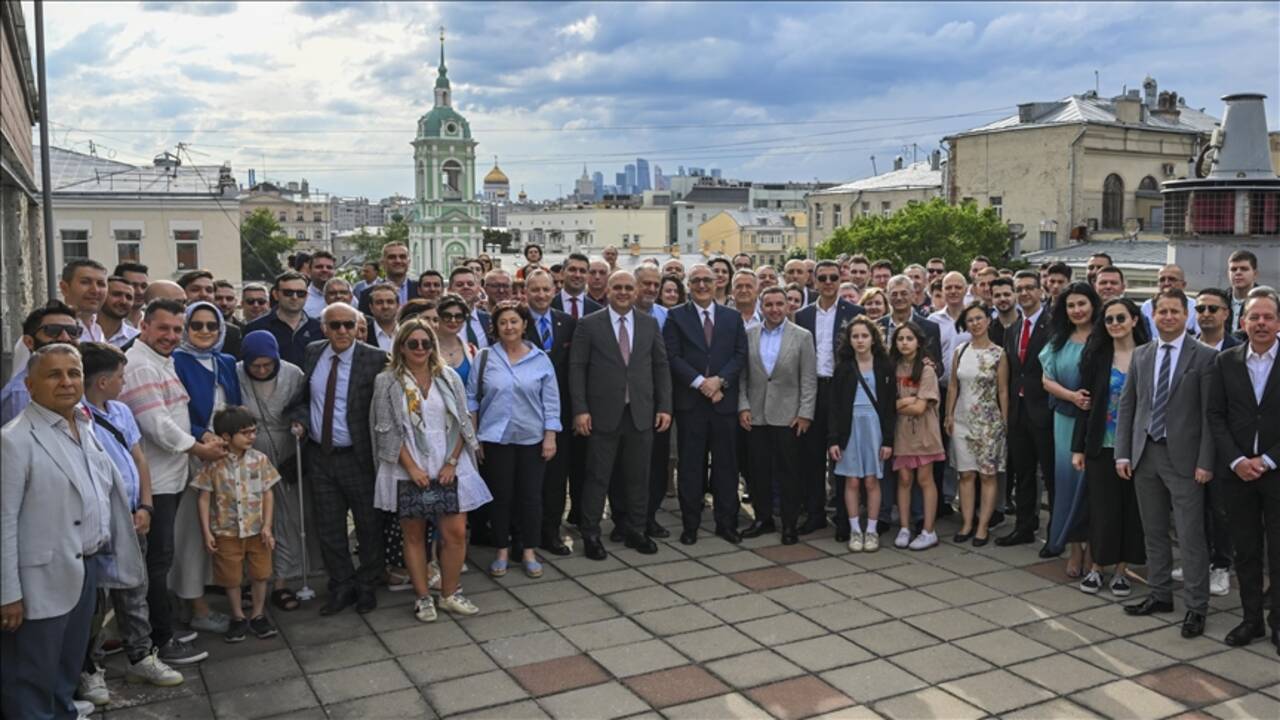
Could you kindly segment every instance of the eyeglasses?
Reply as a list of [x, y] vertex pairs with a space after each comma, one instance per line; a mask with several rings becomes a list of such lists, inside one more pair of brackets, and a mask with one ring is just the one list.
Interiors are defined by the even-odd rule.
[[1128, 321], [1131, 317], [1126, 314], [1122, 314], [1120, 315], [1108, 315], [1104, 317], [1104, 323], [1107, 325], [1120, 325]]
[[841, 277], [837, 274], [826, 274], [824, 275], [817, 276], [817, 280], [820, 282], [838, 282]]
[[75, 340], [83, 334], [83, 328], [75, 324], [63, 325], [65, 324], [47, 324], [39, 326], [39, 331], [49, 338], [56, 338], [64, 335]]
[[928, 268], [926, 272], [930, 275], [939, 275], [944, 274], [945, 270], [937, 268]]
[[357, 324], [355, 320], [348, 320], [340, 321], [334, 320], [336, 321], [329, 321], [326, 323], [329, 330], [336, 332], [343, 329], [350, 331], [354, 330]]
[[1216, 314], [1227, 309], [1223, 306], [1199, 304], [1195, 306], [1195, 311], [1198, 313]]
[[257, 429], [256, 426], [251, 426], [237, 431], [236, 435], [251, 435], [256, 434]]
[[218, 332], [220, 327], [220, 323], [216, 321], [192, 321], [187, 324], [190, 332]]
[[243, 305], [255, 306], [259, 306], [268, 304], [267, 299], [263, 298], [248, 298], [241, 301]]
[[408, 350], [415, 351], [428, 351], [434, 348], [434, 345], [429, 340], [409, 339], [403, 342], [403, 347]]
[[278, 291], [281, 296], [295, 298], [305, 298], [307, 294], [307, 290], [304, 289], [300, 290], [294, 290], [282, 289]]
[[690, 278], [687, 282], [691, 285], [709, 284], [713, 282], [713, 278], [703, 277], [698, 277], [694, 278]]
[[448, 312], [442, 312], [438, 314], [441, 321], [448, 322], [462, 322], [466, 317], [466, 313]]

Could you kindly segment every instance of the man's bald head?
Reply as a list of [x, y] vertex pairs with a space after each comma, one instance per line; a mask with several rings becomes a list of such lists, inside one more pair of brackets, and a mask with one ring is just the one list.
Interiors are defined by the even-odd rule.
[[608, 301], [613, 310], [621, 315], [630, 311], [634, 303], [637, 283], [635, 277], [631, 272], [624, 270], [619, 270], [612, 273], [608, 279]]
[[144, 304], [149, 304], [152, 300], [159, 299], [174, 300], [182, 303], [185, 305], [187, 298], [185, 290], [175, 282], [170, 280], [155, 280], [150, 282], [144, 295]]

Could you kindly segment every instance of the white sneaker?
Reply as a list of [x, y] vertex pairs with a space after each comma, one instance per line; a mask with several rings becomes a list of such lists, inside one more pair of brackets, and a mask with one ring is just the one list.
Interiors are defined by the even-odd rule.
[[79, 700], [74, 700], [79, 719], [89, 718], [94, 712], [96, 708], [94, 704], [91, 702]]
[[852, 552], [859, 553], [864, 550], [864, 541], [862, 533], [851, 533], [851, 537], [848, 543], [848, 549]]
[[1229, 594], [1231, 586], [1230, 579], [1230, 570], [1225, 568], [1211, 568], [1210, 573], [1209, 591], [1212, 596], [1225, 596]]
[[415, 601], [414, 610], [415, 617], [421, 622], [427, 623], [434, 622], [437, 618], [437, 612], [432, 597], [428, 595]]
[[869, 532], [864, 535], [864, 541], [863, 550], [868, 553], [878, 551], [879, 547], [879, 537], [877, 532]]
[[938, 538], [935, 532], [927, 531], [923, 531], [909, 544], [909, 549], [915, 551], [925, 550], [933, 547], [938, 544]]
[[160, 687], [170, 687], [181, 685], [185, 680], [184, 676], [158, 659], [158, 648], [153, 648], [150, 653], [137, 663], [130, 663], [126, 670], [126, 681], [133, 684], [146, 683]]
[[905, 527], [900, 529], [896, 537], [894, 544], [896, 548], [903, 549], [909, 547], [911, 540], [911, 531]]
[[75, 698], [89, 703], [94, 706], [104, 706], [110, 703], [110, 697], [105, 680], [105, 668], [99, 668], [95, 673], [89, 673], [81, 672], [79, 682], [75, 694]]
[[439, 603], [439, 609], [444, 610], [452, 614], [458, 615], [471, 616], [479, 613], [479, 609], [459, 591], [447, 597], [442, 597]]
[[1182, 582], [1184, 578], [1183, 569], [1182, 567], [1177, 567], [1172, 570], [1171, 575], [1171, 580], [1178, 582]]

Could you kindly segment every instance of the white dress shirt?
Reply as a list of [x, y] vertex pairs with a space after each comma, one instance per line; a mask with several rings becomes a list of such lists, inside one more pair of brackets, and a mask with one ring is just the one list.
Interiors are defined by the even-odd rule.
[[573, 301], [576, 297], [578, 319], [586, 315], [586, 306], [585, 304], [587, 296], [585, 290], [580, 294], [576, 296], [562, 289], [560, 292], [560, 297], [562, 304], [563, 312], [573, 315]]
[[374, 333], [377, 346], [381, 349], [388, 352], [392, 350], [394, 339], [394, 328], [392, 334], [385, 333], [381, 326], [376, 321], [372, 323], [373, 325]]
[[61, 451], [75, 465], [64, 470], [81, 477], [81, 484], [84, 522], [80, 526], [82, 553], [89, 556], [110, 543], [111, 535], [111, 511], [110, 496], [113, 480], [112, 475], [102, 472], [108, 468], [91, 455], [95, 453], [106, 454], [97, 442], [92, 425], [82, 407], [77, 406], [73, 416], [77, 424], [79, 440], [73, 438], [66, 418], [34, 402], [29, 408], [36, 414], [31, 420], [44, 423], [53, 429]]
[[[1280, 346], [1280, 341], [1273, 341], [1269, 349], [1260, 354], [1254, 351], [1251, 344], [1246, 352], [1246, 365], [1249, 375], [1256, 402], [1261, 405], [1263, 395], [1269, 377], [1273, 370], [1277, 357], [1277, 350]], [[1274, 459], [1265, 454], [1261, 454], [1263, 461], [1272, 470], [1278, 469]], [[1254, 453], [1259, 453], [1259, 441], [1256, 433], [1253, 448]], [[1232, 469], [1245, 458], [1241, 457], [1234, 460], [1231, 464]]]
[[[1156, 349], [1155, 361], [1153, 369], [1153, 393], [1152, 398], [1154, 404], [1154, 398], [1160, 393], [1160, 369], [1164, 361], [1164, 353], [1170, 353], [1170, 372], [1168, 378], [1170, 389], [1172, 386], [1175, 373], [1186, 336], [1185, 334], [1180, 334], [1172, 341], [1166, 342], [1157, 336], [1155, 340], [1157, 344]], [[1168, 351], [1164, 349], [1166, 345], [1170, 347]]]
[[944, 386], [949, 384], [951, 369], [955, 351], [960, 345], [971, 340], [971, 334], [966, 331], [961, 332], [956, 329], [955, 321], [945, 308], [929, 315], [929, 319], [939, 326], [942, 357], [944, 369], [943, 375], [939, 379], [939, 384]]
[[822, 308], [820, 302], [815, 302], [815, 332], [817, 376], [821, 378], [831, 378], [834, 373], [834, 360], [835, 324], [839, 301], [835, 301], [826, 311]]
[[487, 333], [487, 329], [481, 321], [479, 315], [480, 310], [478, 307], [471, 310], [468, 321], [474, 335], [477, 348], [484, 348], [490, 346]]
[[347, 402], [352, 361], [354, 357], [354, 344], [342, 353], [336, 354], [331, 346], [326, 347], [316, 365], [309, 382], [311, 394], [310, 409], [310, 437], [317, 444], [322, 444], [324, 410], [328, 377], [333, 358], [337, 357], [339, 364], [333, 412], [332, 441], [335, 448], [349, 447], [353, 445], [347, 422]]
[[762, 364], [767, 374], [772, 375], [779, 353], [786, 320], [785, 320], [772, 329], [768, 327], [767, 323], [762, 322], [759, 339], [759, 351]]

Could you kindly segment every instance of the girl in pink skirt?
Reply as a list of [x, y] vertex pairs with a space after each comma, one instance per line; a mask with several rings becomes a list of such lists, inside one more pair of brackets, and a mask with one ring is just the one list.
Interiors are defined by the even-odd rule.
[[[923, 352], [924, 334], [913, 321], [897, 326], [892, 336], [890, 351], [898, 381], [897, 412], [897, 426], [894, 439], [893, 470], [898, 473], [897, 500], [901, 527], [895, 541], [895, 547], [923, 550], [933, 547], [939, 542], [934, 527], [937, 505], [937, 490], [933, 479], [932, 464], [946, 460], [942, 439], [937, 407], [941, 397], [936, 373], [931, 363], [926, 363]], [[910, 527], [911, 507], [911, 492], [913, 481], [920, 486], [924, 507], [923, 530], [912, 540]]]

